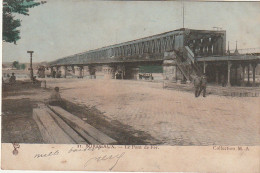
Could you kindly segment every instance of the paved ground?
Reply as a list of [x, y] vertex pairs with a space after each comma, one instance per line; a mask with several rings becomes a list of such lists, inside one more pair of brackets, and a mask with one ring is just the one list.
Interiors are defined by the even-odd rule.
[[[33, 84], [27, 81], [18, 81], [15, 85], [3, 84], [2, 101], [2, 143], [45, 143], [37, 124], [33, 118], [33, 109], [38, 108], [39, 110], [39, 106], [47, 103], [53, 89], [46, 89], [40, 88], [39, 84]], [[160, 142], [155, 139], [148, 134], [143, 131], [137, 130], [130, 126], [122, 123], [116, 120], [111, 121], [101, 112], [92, 106], [80, 105], [74, 103], [70, 100], [66, 100], [66, 110], [77, 116], [81, 119], [117, 141], [117, 144], [122, 145], [130, 144], [134, 145], [157, 144]], [[56, 141], [65, 141], [60, 139]]]
[[171, 90], [162, 89], [162, 83], [156, 83], [137, 81], [103, 80], [71, 79], [47, 79], [47, 87], [61, 86], [61, 97], [76, 103], [95, 107], [106, 115], [108, 121], [117, 120], [124, 124], [127, 124], [137, 130], [143, 131], [167, 145], [260, 145], [260, 131], [259, 127], [260, 121], [260, 97], [229, 97], [210, 95], [206, 98], [200, 97], [195, 99], [193, 93]]

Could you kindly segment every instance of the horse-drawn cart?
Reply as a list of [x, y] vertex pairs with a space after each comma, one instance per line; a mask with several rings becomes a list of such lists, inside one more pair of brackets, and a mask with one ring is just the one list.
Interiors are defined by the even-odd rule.
[[139, 79], [152, 80], [154, 79], [152, 75], [152, 73], [141, 73], [143, 74], [139, 74]]

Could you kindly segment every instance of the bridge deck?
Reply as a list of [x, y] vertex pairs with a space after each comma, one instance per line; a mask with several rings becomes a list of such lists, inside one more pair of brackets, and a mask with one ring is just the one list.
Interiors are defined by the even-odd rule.
[[230, 56], [218, 56], [202, 57], [197, 58], [195, 59], [199, 62], [202, 62], [207, 61], [205, 62], [216, 61], [260, 61], [260, 56], [250, 55], [232, 55]]

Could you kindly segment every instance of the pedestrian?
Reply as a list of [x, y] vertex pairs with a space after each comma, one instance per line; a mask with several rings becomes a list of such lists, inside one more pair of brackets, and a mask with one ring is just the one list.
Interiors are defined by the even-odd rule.
[[195, 97], [198, 97], [199, 95], [200, 88], [201, 84], [201, 80], [199, 76], [196, 76], [194, 79], [195, 95]]
[[12, 75], [9, 79], [9, 83], [12, 84], [14, 84], [16, 81], [16, 77], [13, 72]]
[[199, 94], [199, 96], [202, 91], [203, 91], [203, 97], [206, 97], [206, 91], [207, 79], [205, 73], [204, 73], [201, 78], [201, 82]]
[[59, 106], [65, 109], [66, 109], [66, 104], [61, 97], [59, 91], [59, 87], [55, 87], [54, 90], [51, 95], [49, 99], [49, 105], [54, 106]]

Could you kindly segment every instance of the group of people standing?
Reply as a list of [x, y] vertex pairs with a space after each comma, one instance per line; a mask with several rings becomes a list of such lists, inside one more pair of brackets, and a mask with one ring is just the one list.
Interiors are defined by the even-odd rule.
[[5, 80], [4, 79], [3, 75], [2, 77], [2, 83], [8, 83], [9, 82], [9, 84], [15, 84], [16, 82], [16, 77], [14, 73], [13, 72], [11, 76], [8, 74], [7, 73], [8, 82]]
[[195, 77], [194, 81], [195, 93], [195, 97], [199, 97], [201, 93], [202, 91], [203, 93], [203, 97], [206, 97], [206, 91], [207, 79], [205, 74], [204, 73], [201, 77], [197, 76]]
[[16, 81], [16, 77], [14, 73], [12, 73], [12, 75], [9, 79], [9, 83], [12, 84], [14, 84]]

